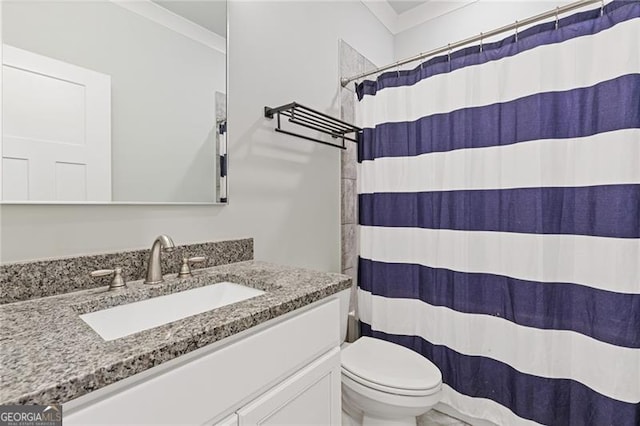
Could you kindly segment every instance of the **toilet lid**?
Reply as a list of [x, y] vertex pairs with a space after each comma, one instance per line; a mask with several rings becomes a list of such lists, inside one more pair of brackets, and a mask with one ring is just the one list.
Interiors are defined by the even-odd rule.
[[368, 337], [362, 337], [341, 351], [342, 368], [365, 381], [388, 388], [421, 391], [426, 391], [439, 386], [442, 380], [441, 372], [434, 364], [414, 351], [393, 343]]

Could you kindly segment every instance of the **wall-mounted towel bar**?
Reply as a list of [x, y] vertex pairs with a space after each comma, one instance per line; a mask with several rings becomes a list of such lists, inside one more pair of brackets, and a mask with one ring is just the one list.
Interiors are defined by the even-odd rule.
[[[277, 121], [277, 126], [274, 131], [331, 146], [346, 149], [345, 141], [349, 140], [357, 143], [362, 129], [348, 123], [307, 107], [295, 102], [287, 104], [276, 108], [264, 107], [264, 114], [266, 118], [273, 119], [275, 114]], [[281, 124], [281, 115], [288, 117], [288, 122], [329, 135], [336, 141], [336, 143], [330, 142], [282, 129]], [[350, 133], [354, 133], [354, 137], [346, 137]], [[338, 138], [341, 143], [337, 143]]]

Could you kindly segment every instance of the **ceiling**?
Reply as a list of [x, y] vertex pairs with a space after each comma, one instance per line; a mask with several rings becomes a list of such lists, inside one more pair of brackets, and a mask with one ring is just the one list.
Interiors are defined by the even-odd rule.
[[151, 0], [156, 4], [200, 26], [225, 38], [227, 25], [226, 20], [226, 1], [212, 0]]
[[[400, 32], [441, 15], [478, 0], [459, 0], [455, 1], [447, 0], [361, 0], [388, 29], [394, 34]], [[155, 4], [226, 39], [226, 0], [150, 0]]]
[[[459, 0], [455, 1], [447, 0], [361, 0], [390, 31], [395, 34], [410, 28], [478, 0]], [[150, 0], [155, 4], [214, 33], [226, 39], [226, 0]]]
[[480, 0], [375, 0], [360, 0], [387, 28], [394, 35], [407, 30], [442, 15], [446, 14]]
[[399, 15], [422, 4], [426, 3], [428, 1], [408, 0], [387, 0], [389, 4], [398, 15]]

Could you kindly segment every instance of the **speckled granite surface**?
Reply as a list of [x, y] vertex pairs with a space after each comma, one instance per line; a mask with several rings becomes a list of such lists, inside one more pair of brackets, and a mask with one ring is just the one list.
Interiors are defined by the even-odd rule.
[[[0, 380], [0, 404], [42, 404], [63, 403], [274, 318], [350, 287], [351, 279], [344, 275], [318, 272], [254, 261], [247, 261], [200, 270], [192, 279], [169, 279], [164, 283], [151, 286], [138, 281], [129, 284], [129, 288], [120, 292], [106, 292], [106, 287], [7, 304], [0, 306]], [[267, 293], [254, 298], [118, 339], [106, 342], [80, 319], [78, 315], [112, 306], [227, 280], [261, 289]]]
[[[8, 303], [104, 286], [109, 284], [111, 278], [107, 277], [95, 279], [88, 276], [92, 270], [122, 267], [125, 280], [132, 281], [144, 278], [150, 249], [102, 254], [13, 263], [0, 265], [0, 304]], [[207, 263], [197, 265], [203, 267], [221, 265], [253, 259], [253, 239], [244, 239], [201, 243], [178, 246], [173, 252], [162, 254], [162, 273], [178, 272], [184, 257], [207, 256]]]

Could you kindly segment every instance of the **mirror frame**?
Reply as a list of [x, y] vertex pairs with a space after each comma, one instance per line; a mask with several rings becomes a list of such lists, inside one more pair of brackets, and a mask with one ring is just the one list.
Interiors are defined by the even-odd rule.
[[[208, 202], [166, 202], [162, 201], [156, 202], [142, 201], [138, 202], [134, 201], [22, 201], [6, 201], [2, 199], [2, 163], [0, 162], [0, 206], [11, 205], [57, 205], [80, 206], [94, 205], [115, 206], [119, 205], [146, 206], [225, 206], [229, 204], [229, 131], [228, 123], [229, 87], [229, 28], [230, 0], [224, 0], [226, 4], [225, 12], [226, 10], [225, 67], [225, 95], [227, 107], [226, 137], [225, 141], [226, 145], [226, 178], [224, 181], [226, 188], [226, 195], [224, 203], [220, 201]], [[3, 127], [2, 119], [3, 107], [3, 91], [2, 87], [3, 77], [3, 62], [0, 62], [0, 160], [2, 159], [2, 149]], [[3, 2], [0, 0], [0, 61], [3, 61]], [[220, 199], [220, 194], [216, 191], [216, 200]], [[117, 3], [112, 0], [100, 0], [104, 1]], [[218, 157], [215, 161], [219, 161]]]

